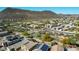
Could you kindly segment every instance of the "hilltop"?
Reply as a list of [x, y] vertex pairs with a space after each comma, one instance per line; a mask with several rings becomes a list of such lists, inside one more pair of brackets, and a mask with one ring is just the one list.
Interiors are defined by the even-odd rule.
[[13, 19], [11, 18], [16, 19], [17, 17], [17, 19], [21, 18], [30, 19], [47, 19], [59, 17], [55, 12], [49, 11], [48, 10], [42, 11], [37, 11], [25, 10], [13, 8], [7, 7], [9, 8], [6, 8], [2, 11], [1, 11], [0, 15], [0, 19], [7, 19], [5, 18], [9, 19]]

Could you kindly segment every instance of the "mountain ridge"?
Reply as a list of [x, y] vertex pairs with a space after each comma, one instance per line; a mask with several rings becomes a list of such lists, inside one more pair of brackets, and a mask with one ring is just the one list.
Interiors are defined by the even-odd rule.
[[2, 11], [0, 13], [0, 19], [15, 19], [13, 20], [20, 19], [38, 19], [36, 20], [40, 19], [39, 20], [43, 19], [47, 19], [59, 17], [55, 12], [44, 10], [46, 11], [38, 11], [24, 10], [15, 8], [11, 8], [10, 7], [6, 8]]

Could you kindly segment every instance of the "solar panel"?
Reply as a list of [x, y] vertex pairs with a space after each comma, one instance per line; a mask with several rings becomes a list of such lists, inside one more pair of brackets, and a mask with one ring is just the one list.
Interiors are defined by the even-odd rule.
[[41, 44], [36, 44], [33, 49], [35, 49], [39, 48]]
[[48, 51], [49, 47], [48, 45], [44, 44], [41, 48], [42, 51]]
[[7, 43], [7, 46], [9, 46], [19, 42], [23, 40], [19, 39], [16, 39], [18, 40], [14, 40], [12, 41]]

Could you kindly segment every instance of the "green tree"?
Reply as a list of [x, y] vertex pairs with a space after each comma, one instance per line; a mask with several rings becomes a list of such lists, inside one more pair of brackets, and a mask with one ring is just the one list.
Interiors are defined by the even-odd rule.
[[79, 26], [79, 21], [78, 21], [74, 24], [77, 26]]
[[39, 33], [35, 33], [35, 37], [40, 38], [41, 36], [42, 35], [38, 32]]
[[69, 41], [69, 44], [74, 45], [76, 44], [76, 39], [72, 37], [70, 37], [68, 41]]
[[79, 39], [79, 33], [76, 33], [75, 36], [78, 41]]
[[60, 41], [64, 44], [63, 45], [67, 44], [72, 45], [76, 44], [76, 39], [75, 38], [71, 36], [72, 37], [65, 38], [62, 40]]
[[42, 41], [45, 42], [45, 41], [48, 42], [52, 41], [53, 39], [48, 33], [44, 33], [46, 34], [41, 38], [43, 38]]
[[21, 35], [28, 36], [29, 36], [29, 33], [26, 31], [21, 33], [23, 34]]

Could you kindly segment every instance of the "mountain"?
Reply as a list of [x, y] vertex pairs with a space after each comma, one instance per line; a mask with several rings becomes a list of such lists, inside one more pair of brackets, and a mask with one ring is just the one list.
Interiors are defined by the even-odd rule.
[[6, 8], [1, 12], [4, 13], [18, 13], [27, 12], [25, 11], [29, 12], [31, 10], [24, 10], [13, 8], [8, 7]]
[[37, 11], [25, 10], [13, 8], [7, 7], [9, 8], [5, 8], [2, 12], [1, 10], [0, 17], [0, 19], [2, 19], [6, 21], [7, 18], [8, 20], [11, 19], [16, 20], [20, 20], [18, 19], [22, 20], [25, 19], [23, 20], [32, 19], [40, 20], [43, 19], [47, 19], [59, 17], [57, 14], [51, 11], [46, 11], [48, 10], [42, 11]]

